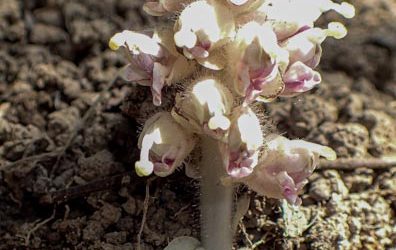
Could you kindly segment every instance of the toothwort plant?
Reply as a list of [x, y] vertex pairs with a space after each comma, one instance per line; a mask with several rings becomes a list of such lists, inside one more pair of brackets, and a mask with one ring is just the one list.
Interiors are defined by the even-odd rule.
[[[336, 3], [329, 0], [149, 0], [142, 7], [149, 14], [155, 16], [169, 15], [176, 21], [173, 25], [163, 25], [151, 32], [138, 32], [126, 30], [113, 36], [108, 44], [114, 51], [122, 47], [126, 50], [129, 62], [120, 73], [125, 80], [150, 87], [154, 105], [160, 106], [162, 101], [162, 89], [172, 84], [183, 85], [176, 97], [174, 107], [156, 114], [146, 121], [138, 142], [141, 157], [135, 164], [135, 170], [139, 176], [157, 175], [163, 177], [170, 175], [180, 167], [193, 150], [200, 150], [199, 176], [201, 183], [201, 237], [202, 247], [207, 250], [228, 250], [232, 248], [232, 232], [231, 225], [232, 215], [233, 188], [236, 184], [243, 183], [259, 194], [272, 198], [283, 199], [293, 205], [302, 204], [298, 195], [317, 165], [320, 156], [333, 161], [337, 156], [331, 148], [299, 140], [290, 140], [280, 135], [266, 134], [262, 128], [266, 122], [262, 115], [254, 113], [255, 102], [270, 102], [279, 97], [293, 97], [310, 90], [321, 82], [321, 75], [315, 69], [319, 63], [322, 52], [321, 44], [326, 37], [343, 38], [348, 31], [340, 22], [330, 22], [326, 29], [315, 27], [314, 23], [324, 12], [333, 10], [350, 19], [355, 13], [354, 7], [346, 2]], [[179, 241], [183, 249], [196, 249], [197, 240], [186, 247]]]

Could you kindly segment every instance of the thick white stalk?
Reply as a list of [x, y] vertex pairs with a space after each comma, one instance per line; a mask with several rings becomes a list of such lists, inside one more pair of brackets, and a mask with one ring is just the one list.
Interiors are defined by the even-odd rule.
[[206, 137], [202, 137], [202, 158], [200, 168], [202, 178], [201, 181], [201, 239], [202, 243], [205, 250], [231, 250], [233, 242], [231, 224], [232, 217], [233, 186], [223, 186], [219, 178], [225, 174], [220, 153], [219, 152], [216, 140], [205, 136]]

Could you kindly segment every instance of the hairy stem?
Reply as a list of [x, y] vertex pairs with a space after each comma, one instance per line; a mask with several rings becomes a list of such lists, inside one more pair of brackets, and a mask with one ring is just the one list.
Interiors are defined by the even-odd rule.
[[202, 243], [205, 250], [232, 250], [232, 231], [231, 226], [232, 214], [233, 186], [225, 186], [220, 182], [220, 178], [225, 173], [216, 140], [208, 137], [202, 137], [202, 159], [200, 168], [202, 177], [201, 182], [201, 233]]

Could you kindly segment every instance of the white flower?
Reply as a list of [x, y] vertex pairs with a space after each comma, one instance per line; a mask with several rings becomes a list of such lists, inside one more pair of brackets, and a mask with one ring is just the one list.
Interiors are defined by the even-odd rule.
[[176, 167], [179, 167], [195, 145], [195, 137], [190, 133], [186, 131], [177, 123], [173, 119], [169, 112], [160, 112], [155, 115], [146, 121], [142, 132], [139, 137], [138, 146], [141, 149], [140, 154], [140, 160], [135, 163], [135, 170], [139, 176], [145, 176], [149, 175], [153, 172], [157, 175], [163, 177], [173, 173]]
[[330, 160], [336, 160], [336, 154], [331, 148], [308, 142], [301, 140], [290, 140], [284, 137], [277, 135], [273, 135], [268, 138], [267, 147], [267, 153], [263, 155], [253, 173], [246, 177], [240, 180], [258, 193], [272, 198], [285, 199], [292, 204], [299, 205], [301, 201], [298, 194], [307, 182], [307, 178], [312, 174], [317, 165], [320, 155]]
[[259, 151], [263, 144], [263, 136], [259, 120], [250, 108], [243, 108], [234, 111], [231, 120], [231, 125], [226, 143], [220, 142], [220, 151], [222, 155], [226, 171], [229, 176], [233, 178], [240, 178], [245, 177], [252, 173], [254, 168], [258, 164]]
[[282, 47], [289, 52], [289, 58], [290, 64], [299, 61], [312, 68], [315, 68], [319, 63], [322, 52], [321, 43], [328, 37], [333, 37], [337, 39], [343, 38], [347, 33], [347, 31], [344, 25], [338, 22], [332, 22], [328, 24], [328, 29], [314, 28], [307, 28], [301, 31], [287, 39], [283, 42], [281, 44]]
[[330, 0], [274, 0], [270, 1], [266, 1], [257, 11], [267, 14], [267, 19], [273, 26], [279, 40], [281, 41], [289, 37], [298, 32], [301, 28], [308, 27], [312, 28], [314, 23], [322, 14], [322, 13], [330, 10], [334, 10], [347, 18], [352, 18], [355, 14], [355, 9], [351, 4], [344, 2], [340, 4], [334, 2]]
[[158, 106], [161, 105], [162, 89], [165, 85], [169, 85], [173, 82], [181, 79], [191, 72], [193, 66], [182, 56], [177, 53], [172, 39], [169, 39], [170, 34], [170, 30], [160, 30], [160, 32], [156, 32], [151, 36], [136, 32], [126, 30], [116, 34], [110, 39], [109, 46], [111, 49], [116, 50], [124, 46], [130, 54], [129, 58], [130, 62], [121, 72], [122, 77], [126, 80], [132, 82], [136, 82], [141, 85], [150, 87], [153, 97], [153, 103]]
[[256, 22], [249, 22], [243, 26], [238, 30], [235, 43], [230, 49], [229, 53], [230, 57], [230, 71], [234, 74], [234, 87], [237, 93], [245, 97], [245, 102], [248, 104], [255, 100], [272, 99], [281, 93], [283, 89], [283, 83], [280, 78], [280, 74], [284, 71], [288, 63], [288, 52], [279, 46], [276, 36], [270, 25], [266, 24], [262, 25]]
[[183, 10], [175, 24], [175, 30], [174, 39], [177, 46], [183, 49], [183, 52], [186, 57], [190, 59], [195, 59], [199, 63], [205, 67], [216, 70], [222, 69], [224, 66], [223, 54], [219, 53], [214, 53], [216, 49], [219, 49], [233, 37], [235, 32], [235, 26], [232, 13], [224, 5], [214, 2], [210, 3], [201, 0], [192, 3]]
[[183, 96], [178, 96], [176, 99], [176, 104], [172, 111], [172, 114], [176, 121], [183, 125], [185, 128], [197, 133], [210, 135], [218, 139], [222, 138], [230, 126], [230, 122], [227, 116], [230, 114], [233, 103], [233, 99], [230, 91], [214, 78], [205, 78], [194, 83], [189, 89], [187, 89]]

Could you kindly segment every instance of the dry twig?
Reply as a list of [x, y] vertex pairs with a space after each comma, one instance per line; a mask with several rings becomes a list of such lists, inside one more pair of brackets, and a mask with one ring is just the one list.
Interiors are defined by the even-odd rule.
[[246, 241], [249, 246], [250, 249], [253, 249], [254, 244], [253, 243], [250, 239], [248, 234], [246, 230], [246, 228], [242, 221], [240, 221], [238, 225], [239, 225], [239, 229], [240, 228], [242, 233], [245, 238]]
[[[118, 188], [130, 184], [130, 179], [132, 174], [131, 170], [126, 172], [112, 176], [108, 176], [101, 179], [95, 180], [86, 184], [77, 186], [55, 191], [44, 195], [40, 199], [40, 203], [45, 204], [55, 204], [53, 203], [59, 204], [77, 198], [88, 195], [92, 193], [108, 190], [114, 188]], [[137, 180], [143, 180], [142, 178]]]
[[[123, 186], [130, 183], [130, 179], [133, 172], [127, 171], [117, 175], [104, 177], [104, 178], [90, 182], [86, 184], [56, 191], [45, 195], [41, 197], [40, 202], [46, 204], [61, 203], [93, 193]], [[359, 168], [366, 167], [372, 169], [379, 169], [377, 170], [386, 169], [392, 167], [396, 167], [396, 160], [389, 160], [373, 158], [374, 159], [366, 159], [353, 158], [349, 159], [340, 159], [333, 161], [321, 160], [319, 168], [321, 170], [333, 169], [340, 170], [353, 170]], [[0, 169], [1, 170], [5, 170], [15, 165], [30, 161], [40, 160], [46, 157], [55, 157], [58, 151], [53, 151], [53, 152], [25, 158], [20, 160]]]
[[24, 238], [25, 240], [24, 244], [27, 248], [28, 247], [30, 243], [30, 239], [31, 235], [35, 232], [40, 228], [46, 224], [50, 221], [55, 218], [56, 211], [56, 207], [55, 209], [54, 207], [52, 215], [48, 218], [36, 224], [35, 225], [32, 229], [29, 230]]
[[51, 158], [56, 157], [60, 153], [62, 148], [58, 148], [54, 150], [53, 151], [36, 155], [26, 157], [11, 163], [3, 166], [0, 166], [0, 171], [6, 171], [18, 165], [26, 163], [31, 162], [41, 161], [47, 158]]
[[266, 232], [262, 237], [262, 238], [253, 244], [251, 248], [253, 250], [260, 246], [261, 245], [266, 243], [268, 239], [267, 238], [268, 234], [269, 236], [269, 232]]
[[319, 167], [319, 169], [325, 170], [327, 169], [348, 170], [352, 170], [365, 167], [366, 168], [378, 170], [382, 169], [386, 169], [392, 167], [396, 167], [396, 159], [391, 159], [369, 158], [367, 159], [363, 158], [347, 158], [343, 159], [338, 159], [334, 161], [320, 160]]
[[146, 180], [145, 196], [143, 208], [143, 213], [142, 217], [141, 224], [138, 235], [137, 236], [137, 249], [140, 250], [141, 250], [141, 238], [145, 224], [149, 204], [150, 192], [149, 188], [151, 183], [156, 177], [155, 176], [150, 178]]

